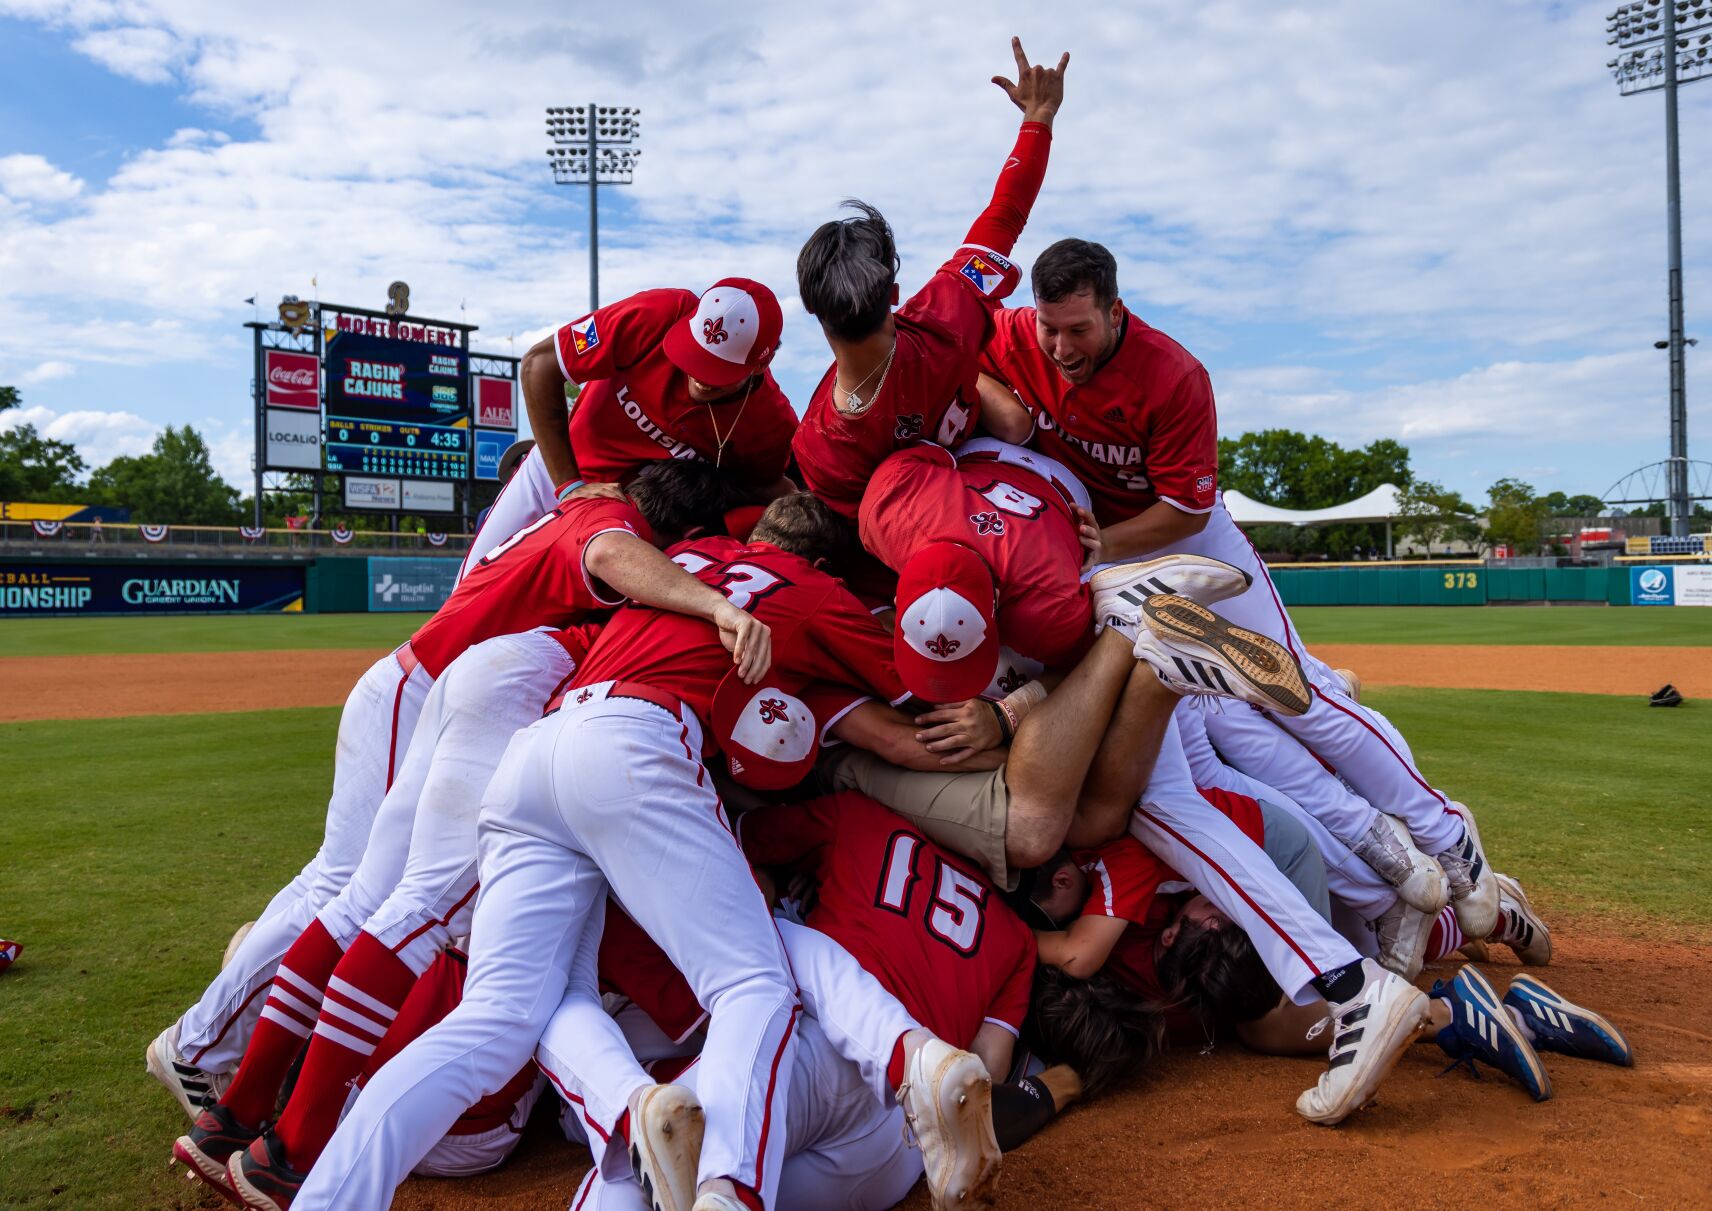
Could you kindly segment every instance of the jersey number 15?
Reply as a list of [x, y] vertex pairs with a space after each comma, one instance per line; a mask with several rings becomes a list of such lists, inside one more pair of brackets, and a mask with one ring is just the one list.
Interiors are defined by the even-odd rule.
[[[984, 884], [935, 856], [933, 890], [926, 907], [925, 924], [932, 935], [961, 955], [972, 955], [978, 950], [984, 926], [984, 907], [988, 889]], [[910, 901], [920, 877], [915, 870], [915, 858], [922, 840], [914, 834], [900, 830], [889, 839], [876, 905], [905, 917], [910, 916]]]

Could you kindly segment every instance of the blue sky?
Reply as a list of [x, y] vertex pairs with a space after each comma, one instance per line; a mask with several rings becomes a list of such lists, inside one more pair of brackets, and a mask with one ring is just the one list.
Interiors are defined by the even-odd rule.
[[[290, 293], [379, 307], [394, 277], [411, 282], [415, 311], [481, 324], [476, 347], [511, 352], [587, 306], [583, 192], [553, 189], [542, 152], [541, 107], [592, 100], [644, 109], [644, 151], [636, 186], [602, 195], [602, 296], [745, 273], [773, 284], [788, 314], [778, 374], [800, 405], [827, 357], [794, 295], [793, 256], [803, 237], [851, 193], [880, 204], [899, 232], [907, 291], [938, 263], [985, 199], [1015, 116], [986, 78], [1007, 68], [1006, 36], [1018, 31], [1036, 59], [1074, 55], [1047, 185], [1019, 254], [1071, 233], [1103, 240], [1118, 254], [1125, 300], [1200, 355], [1212, 373], [1224, 432], [1284, 425], [1356, 444], [1389, 435], [1411, 446], [1417, 471], [1477, 497], [1500, 475], [1591, 494], [1665, 453], [1664, 248], [1662, 101], [1620, 97], [1605, 71], [1604, 5], [1457, 0], [1427, 6], [1134, 3], [1045, 16], [1040, 5], [878, 3], [857, 24], [833, 9], [760, 2], [710, 25], [707, 6], [636, 0], [622, 14], [516, 2], [479, 14], [457, 4], [295, 4], [287, 19], [209, 0], [0, 0], [0, 379], [24, 389], [23, 419], [81, 446], [92, 463], [145, 448], [162, 424], [190, 422], [205, 430], [229, 480], [248, 484], [248, 306]], [[1689, 333], [1712, 285], [1712, 189], [1712, 83], [1682, 92]], [[1709, 341], [1689, 355], [1691, 453], [1707, 450], [1701, 367]]]

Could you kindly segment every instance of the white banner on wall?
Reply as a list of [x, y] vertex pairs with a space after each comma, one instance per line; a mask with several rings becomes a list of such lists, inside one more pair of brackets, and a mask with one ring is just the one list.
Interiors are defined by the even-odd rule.
[[1675, 574], [1675, 603], [1680, 606], [1712, 606], [1712, 566], [1679, 565], [1673, 569]]
[[348, 509], [397, 510], [400, 506], [401, 493], [399, 479], [347, 476], [344, 481], [344, 506]]
[[291, 408], [270, 408], [265, 408], [266, 442], [266, 464], [269, 468], [317, 470], [321, 467], [321, 418], [318, 411], [307, 411]]
[[402, 481], [402, 509], [408, 513], [449, 513], [455, 510], [455, 496], [453, 484], [449, 482], [407, 480]]

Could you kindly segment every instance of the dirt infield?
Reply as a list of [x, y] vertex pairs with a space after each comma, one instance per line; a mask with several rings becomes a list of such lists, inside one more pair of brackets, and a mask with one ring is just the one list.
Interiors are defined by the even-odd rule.
[[[339, 705], [379, 651], [315, 650], [0, 658], [0, 722], [255, 710]], [[1712, 647], [1489, 646], [1331, 644], [1315, 646], [1315, 653], [1333, 665], [1357, 670], [1367, 685], [1384, 685], [1645, 695], [1671, 681], [1688, 697], [1712, 696]]]
[[[1448, 1072], [1438, 1048], [1420, 1044], [1402, 1059], [1377, 1103], [1336, 1130], [1315, 1127], [1295, 1116], [1293, 1098], [1318, 1076], [1316, 1062], [1255, 1057], [1234, 1046], [1174, 1052], [1142, 1086], [1073, 1111], [1007, 1159], [1000, 1208], [1021, 1211], [1063, 1207], [1106, 1209], [1233, 1206], [1385, 1208], [1393, 1207], [1707, 1205], [1706, 1175], [1712, 1166], [1712, 948], [1636, 940], [1559, 922], [1556, 964], [1540, 973], [1567, 995], [1601, 1008], [1627, 1032], [1639, 1060], [1633, 1071], [1547, 1055], [1556, 1097], [1539, 1106], [1501, 1075]], [[408, 1182], [393, 1205], [403, 1211], [510, 1211], [567, 1206], [587, 1165], [586, 1152], [552, 1137], [538, 1120], [511, 1166], [486, 1179]], [[1517, 969], [1495, 961], [1484, 967], [1500, 988]], [[904, 1208], [925, 1211], [929, 1202], [919, 1186]]]

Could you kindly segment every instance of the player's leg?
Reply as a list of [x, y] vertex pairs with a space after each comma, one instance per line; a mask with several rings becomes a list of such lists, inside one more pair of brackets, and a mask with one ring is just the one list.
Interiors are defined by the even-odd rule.
[[1074, 847], [1095, 847], [1121, 836], [1127, 826], [1139, 788], [1146, 785], [1181, 698], [1163, 685], [1151, 666], [1135, 660], [1080, 791], [1073, 820], [1064, 843]]
[[547, 1087], [546, 1078], [536, 1072], [534, 1080], [512, 1106], [504, 1121], [481, 1132], [463, 1133], [456, 1127], [434, 1145], [412, 1170], [412, 1176], [433, 1177], [468, 1177], [492, 1171], [505, 1162], [515, 1150], [537, 1102]]
[[566, 649], [544, 633], [532, 632], [489, 639], [463, 653], [444, 671], [431, 696], [434, 702], [412, 746], [432, 746], [410, 828], [408, 853], [398, 883], [348, 947], [332, 973], [304, 1062], [290, 1099], [273, 1130], [291, 1167], [307, 1172], [337, 1125], [346, 1089], [385, 1034], [416, 981], [454, 935], [467, 933], [476, 890], [477, 816], [483, 795], [513, 733], [540, 717], [544, 705], [575, 671]]
[[272, 980], [281, 957], [318, 911], [348, 882], [364, 850], [377, 809], [394, 777], [394, 767], [406, 750], [431, 683], [421, 668], [405, 669], [395, 653], [382, 658], [369, 668], [348, 696], [340, 719], [333, 780], [323, 838], [317, 853], [285, 889], [275, 895], [234, 956], [177, 1024], [176, 1049], [180, 1060], [212, 1073], [231, 1073], [241, 1059], [263, 1006], [263, 992]]
[[566, 824], [606, 875], [616, 897], [677, 967], [711, 1017], [702, 1055], [707, 1126], [698, 1178], [702, 1187], [728, 1182], [754, 1191], [771, 1206], [781, 1149], [764, 1147], [771, 1123], [784, 1120], [790, 1058], [799, 1003], [766, 902], [729, 828], [724, 812], [697, 755], [701, 728], [693, 716], [674, 717], [648, 701], [603, 695], [563, 709], [576, 727], [560, 734], [555, 776], [564, 795]]
[[1320, 1124], [1333, 1124], [1364, 1104], [1426, 1018], [1425, 998], [1404, 981], [1362, 957], [1316, 913], [1261, 849], [1196, 792], [1173, 730], [1163, 746], [1131, 831], [1190, 881], [1248, 936], [1275, 980], [1291, 1000], [1305, 1004], [1318, 995], [1331, 1002], [1336, 1020], [1331, 1042], [1330, 1067], [1317, 1086], [1298, 1099], [1298, 1111]]
[[520, 464], [512, 478], [501, 489], [461, 564], [458, 575], [460, 579], [488, 553], [518, 530], [552, 511], [557, 504], [553, 483], [537, 450], [531, 449]]
[[295, 1211], [388, 1205], [396, 1186], [469, 1105], [503, 1086], [532, 1055], [543, 1027], [561, 1001], [572, 960], [586, 939], [599, 936], [607, 888], [596, 864], [575, 849], [560, 820], [549, 739], [563, 721], [558, 715], [525, 729], [512, 741], [484, 799], [480, 841], [482, 881], [472, 924], [469, 975], [460, 1004], [446, 1017], [374, 1074], [293, 1200]]

